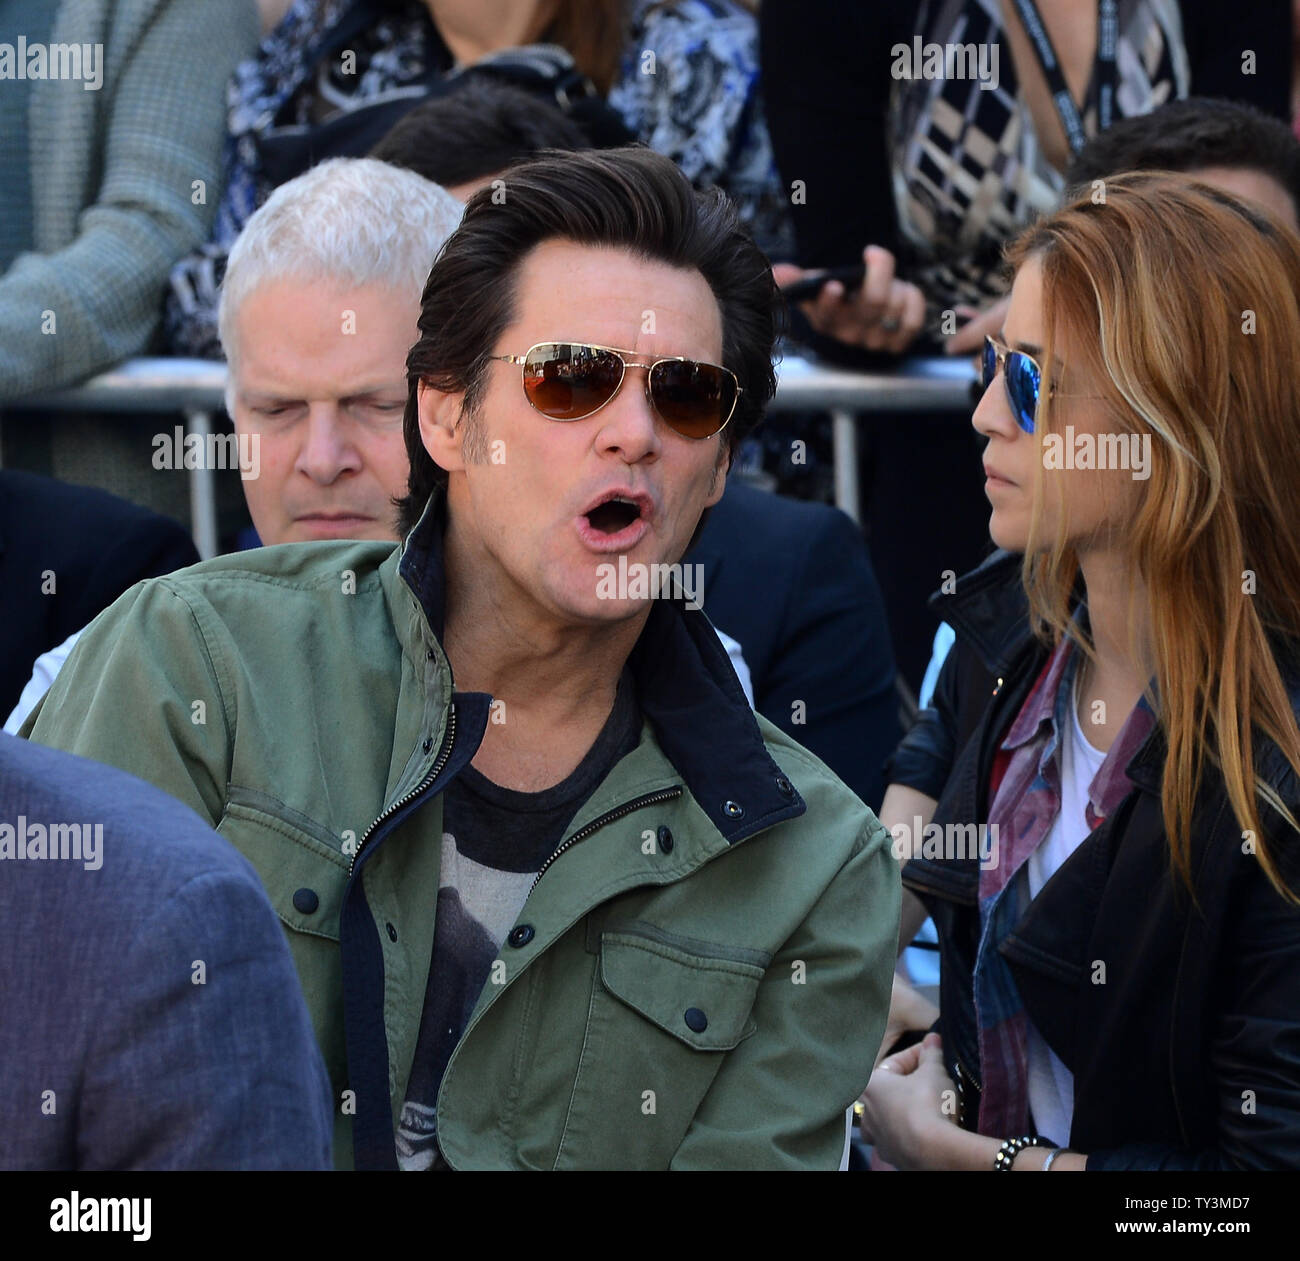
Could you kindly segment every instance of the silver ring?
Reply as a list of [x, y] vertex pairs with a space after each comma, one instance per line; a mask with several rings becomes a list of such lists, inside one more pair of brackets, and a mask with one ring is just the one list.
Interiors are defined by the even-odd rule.
[[886, 317], [881, 319], [880, 326], [883, 331], [890, 332], [897, 332], [901, 326], [899, 321], [892, 317]]

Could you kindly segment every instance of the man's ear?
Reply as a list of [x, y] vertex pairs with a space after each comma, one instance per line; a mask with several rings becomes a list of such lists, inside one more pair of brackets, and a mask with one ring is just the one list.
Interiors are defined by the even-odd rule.
[[447, 472], [463, 470], [465, 464], [461, 448], [465, 427], [461, 422], [464, 397], [464, 391], [448, 393], [420, 381], [417, 386], [417, 403], [418, 421], [422, 442], [426, 451], [435, 464]]

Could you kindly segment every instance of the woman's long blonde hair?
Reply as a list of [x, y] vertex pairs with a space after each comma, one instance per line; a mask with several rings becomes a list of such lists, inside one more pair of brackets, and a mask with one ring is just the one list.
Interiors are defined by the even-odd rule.
[[[1277, 663], [1300, 639], [1300, 240], [1269, 214], [1186, 176], [1149, 172], [1117, 176], [1032, 226], [1008, 248], [1008, 262], [1016, 269], [1033, 257], [1041, 263], [1045, 346], [1037, 442], [1056, 431], [1050, 394], [1054, 341], [1089, 377], [1118, 432], [1149, 436], [1150, 472], [1122, 543], [1149, 607], [1150, 643], [1130, 650], [1154, 670], [1156, 708], [1167, 744], [1161, 797], [1173, 868], [1191, 888], [1191, 821], [1207, 761], [1221, 772], [1231, 810], [1272, 885], [1293, 903], [1300, 899], [1278, 869], [1280, 833], [1266, 843], [1260, 803], [1265, 802], [1299, 832], [1300, 826], [1258, 771], [1259, 736], [1267, 737], [1300, 775], [1300, 731]], [[1079, 571], [1078, 555], [1065, 541], [1065, 521], [1048, 540], [1038, 493], [1023, 570], [1035, 633], [1055, 642], [1072, 627], [1071, 601]]]

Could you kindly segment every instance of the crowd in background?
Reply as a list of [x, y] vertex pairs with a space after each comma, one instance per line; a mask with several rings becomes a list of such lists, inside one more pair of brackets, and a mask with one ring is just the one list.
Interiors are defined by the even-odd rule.
[[[394, 1137], [367, 1122], [340, 1138], [337, 1109], [376, 1047], [329, 1023], [371, 980], [345, 956], [374, 960], [391, 945], [433, 961], [401, 1050], [395, 1158], [403, 1168], [457, 1165], [437, 1146], [455, 1050], [562, 837], [637, 748], [643, 718], [684, 780], [714, 791], [719, 837], [746, 814], [739, 788], [772, 758], [774, 827], [800, 827], [785, 799], [808, 804], [807, 824], [855, 833], [778, 946], [855, 923], [826, 909], [858, 863], [862, 1015], [846, 1031], [768, 1026], [810, 1061], [835, 1065], [849, 1089], [816, 1137], [736, 1142], [737, 1164], [1047, 1169], [1300, 1167], [1300, 18], [1282, 0], [0, 0], [0, 45], [80, 44], [102, 57], [102, 84], [0, 80], [0, 801], [7, 818], [97, 809], [133, 864], [97, 885], [93, 913], [51, 885], [0, 933], [0, 954], [83, 933], [86, 958], [110, 949], [153, 904], [170, 908], [159, 939], [199, 922], [221, 974], [202, 1028], [234, 1040], [202, 1046], [164, 1014], [183, 999], [162, 982], [104, 1043], [35, 967], [0, 969], [0, 1003], [41, 1012], [29, 1037], [66, 1041], [69, 1081], [92, 1061], [107, 1083], [169, 1081], [149, 1137], [62, 1130], [52, 1145], [24, 1101], [1, 1101], [0, 1164], [109, 1166], [384, 1162]], [[424, 389], [468, 385], [469, 414], [487, 362], [582, 338], [610, 250], [707, 278], [721, 321], [720, 357], [696, 363], [736, 389], [710, 437], [726, 452], [726, 481], [671, 557], [700, 573], [704, 624], [717, 634], [689, 650], [647, 621], [573, 761], [525, 790], [476, 759], [446, 795], [460, 869], [443, 854], [436, 937], [379, 915], [350, 879], [370, 819], [398, 814], [447, 770], [436, 731], [470, 711], [439, 675], [445, 524], [447, 607], [475, 604], [460, 564], [474, 452], [439, 446]], [[792, 1113], [837, 1098], [841, 1078], [800, 1102], [793, 1069], [745, 1057], [762, 951], [719, 911], [725, 960], [636, 917], [654, 952], [600, 936], [602, 985], [656, 1027], [672, 1082], [701, 1074], [700, 1057], [725, 1057], [717, 1095], [682, 1120], [680, 1165], [726, 1163], [718, 1153], [747, 1130], [724, 1091], [788, 1089]], [[150, 462], [156, 416], [39, 409], [31, 401], [144, 354], [225, 360], [226, 422], [239, 450], [256, 448], [258, 475], [217, 479], [223, 558], [193, 572], [285, 589], [280, 609], [159, 581], [199, 560], [188, 535], [185, 479]], [[965, 412], [909, 410], [858, 417], [861, 523], [826, 503], [829, 422], [813, 412], [762, 417], [773, 353], [876, 374], [906, 371], [909, 356], [975, 358], [979, 386]], [[566, 313], [534, 348], [466, 351], [472, 368], [438, 360], [460, 325], [530, 293], [520, 276], [492, 272], [490, 216], [531, 189], [537, 199], [535, 252], [581, 244], [597, 262], [574, 256], [551, 295]], [[246, 678], [325, 690], [310, 671], [246, 655], [300, 607], [303, 659], [338, 663], [348, 642], [385, 717], [350, 727], [340, 711], [276, 691], [274, 706]], [[356, 625], [298, 604], [305, 569], [281, 544], [366, 543], [341, 569], [365, 575], [392, 622]], [[278, 758], [278, 744], [384, 743], [383, 768], [321, 787]], [[596, 1123], [499, 1163], [596, 1163], [613, 1139]], [[268, 862], [227, 824], [243, 816], [296, 839], [312, 860]], [[672, 1029], [684, 969], [731, 971]], [[500, 907], [469, 913], [469, 871], [508, 872]], [[296, 788], [239, 787], [250, 745]], [[629, 362], [595, 409], [646, 368], [646, 399], [672, 427], [651, 363]], [[716, 708], [673, 693], [654, 632]], [[257, 1085], [205, 1087], [236, 1045]], [[637, 197], [681, 198], [680, 242]], [[762, 274], [731, 284], [707, 231]], [[510, 279], [439, 308], [437, 286]], [[0, 862], [0, 903], [18, 903], [15, 865]], [[580, 187], [627, 204], [584, 216]], [[402, 597], [429, 616], [430, 640], [412, 634]], [[573, 219], [543, 217], [573, 179]], [[952, 837], [992, 834], [993, 849], [952, 851]], [[39, 744], [119, 768], [85, 772]], [[277, 1119], [254, 1135], [238, 1122], [255, 1107]]]

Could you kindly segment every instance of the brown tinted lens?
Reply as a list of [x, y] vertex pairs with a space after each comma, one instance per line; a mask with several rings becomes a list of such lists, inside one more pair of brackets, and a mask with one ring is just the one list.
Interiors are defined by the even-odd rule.
[[651, 400], [657, 412], [672, 428], [686, 437], [705, 438], [717, 433], [728, 420], [736, 399], [736, 381], [728, 371], [715, 365], [685, 361], [662, 361], [654, 366], [650, 374]]
[[549, 343], [534, 347], [528, 352], [523, 369], [524, 392], [534, 407], [548, 417], [557, 420], [579, 419], [591, 414], [610, 400], [617, 391], [623, 375], [623, 363], [617, 355], [595, 347], [564, 343]]

